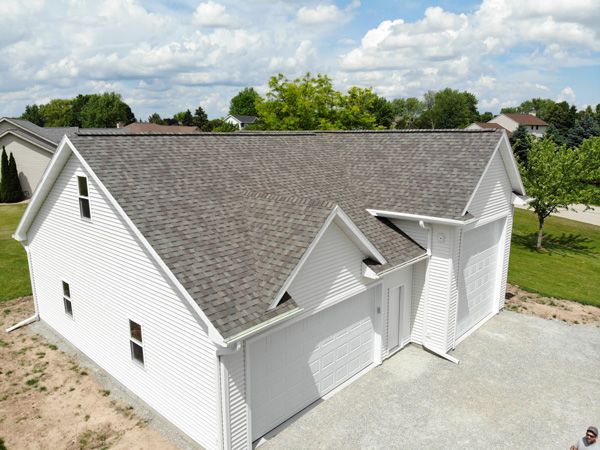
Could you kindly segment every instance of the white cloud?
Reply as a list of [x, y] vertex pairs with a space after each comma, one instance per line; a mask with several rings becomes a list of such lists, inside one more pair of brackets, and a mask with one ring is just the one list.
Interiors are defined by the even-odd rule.
[[230, 14], [228, 14], [225, 6], [210, 0], [207, 2], [199, 4], [194, 13], [193, 19], [193, 23], [197, 25], [211, 27], [230, 27], [234, 25], [234, 21]]
[[557, 101], [566, 101], [570, 103], [574, 103], [576, 99], [576, 95], [574, 91], [570, 86], [567, 86], [561, 90], [560, 94], [557, 98]]
[[306, 25], [340, 24], [351, 19], [353, 14], [353, 11], [360, 7], [361, 2], [357, 0], [353, 0], [346, 8], [342, 9], [338, 8], [335, 4], [320, 4], [311, 7], [305, 6], [301, 7], [297, 12], [297, 18], [300, 23]]

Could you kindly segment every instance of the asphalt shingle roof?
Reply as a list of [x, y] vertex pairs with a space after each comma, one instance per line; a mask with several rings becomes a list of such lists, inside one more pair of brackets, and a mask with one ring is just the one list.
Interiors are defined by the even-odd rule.
[[10, 118], [9, 120], [25, 129], [30, 132], [34, 133], [43, 137], [47, 139], [57, 145], [65, 134], [69, 136], [73, 135], [79, 129], [76, 127], [41, 127], [26, 120], [22, 119]]
[[370, 208], [458, 219], [503, 133], [494, 130], [407, 132], [212, 133], [188, 135], [94, 135], [91, 131], [82, 130], [70, 140], [143, 235], [225, 338], [233, 336], [282, 312], [295, 307], [293, 298], [269, 313], [268, 307], [335, 206], [339, 205], [389, 262], [374, 268], [380, 272], [425, 254], [424, 249], [387, 222], [372, 216], [365, 209]]

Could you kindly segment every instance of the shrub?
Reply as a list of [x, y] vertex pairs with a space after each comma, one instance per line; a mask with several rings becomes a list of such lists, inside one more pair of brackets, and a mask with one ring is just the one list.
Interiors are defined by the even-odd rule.
[[15, 159], [13, 154], [11, 153], [9, 158], [7, 158], [5, 147], [3, 147], [1, 162], [2, 166], [1, 170], [0, 191], [0, 202], [13, 203], [21, 201], [24, 197], [22, 191]]

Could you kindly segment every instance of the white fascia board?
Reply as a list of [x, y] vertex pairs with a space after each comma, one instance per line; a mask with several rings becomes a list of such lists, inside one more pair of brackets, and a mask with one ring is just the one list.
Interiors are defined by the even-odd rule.
[[[0, 139], [7, 135], [12, 135], [19, 139], [20, 139], [29, 143], [51, 154], [55, 153], [54, 152], [54, 151], [48, 148], [43, 146], [36, 142], [24, 136], [22, 136], [16, 133], [12, 130], [6, 130], [5, 132], [0, 135]], [[54, 147], [55, 143], [51, 145]]]
[[42, 205], [67, 161], [72, 153], [70, 143], [65, 135], [58, 146], [58, 150], [56, 151], [44, 173], [41, 180], [20, 220], [13, 237], [16, 241], [23, 242], [27, 241], [27, 232]]
[[0, 122], [5, 121], [22, 130], [28, 133], [32, 134], [49, 143], [53, 146], [57, 145], [56, 144], [56, 143], [49, 140], [48, 138], [38, 134], [18, 124], [7, 118], [2, 118], [1, 117]]
[[268, 308], [270, 310], [276, 307], [279, 301], [287, 290], [328, 228], [335, 219], [337, 224], [341, 226], [355, 244], [381, 264], [385, 264], [386, 260], [383, 256], [342, 210], [339, 206], [335, 206], [309, 246], [302, 256], [300, 260], [291, 273], [286, 281], [282, 286]]
[[415, 221], [424, 221], [424, 222], [456, 226], [461, 226], [467, 224], [474, 219], [470, 219], [466, 221], [443, 218], [439, 217], [397, 212], [384, 210], [372, 209], [367, 209], [368, 212], [374, 216], [383, 217], [391, 219], [397, 219]]
[[298, 307], [287, 312], [274, 317], [268, 320], [250, 328], [243, 331], [229, 338], [225, 339], [225, 344], [230, 345], [240, 341], [248, 339], [254, 336], [258, 333], [264, 330], [291, 318], [297, 315], [302, 312], [304, 312], [303, 308]]
[[464, 216], [467, 212], [485, 177], [494, 158], [498, 152], [502, 142], [502, 139], [500, 139], [497, 144], [482, 173], [474, 189], [471, 194], [467, 203], [461, 214]]
[[[43, 202], [71, 153], [76, 156], [87, 173], [94, 181], [132, 233], [136, 236], [150, 256], [159, 267], [175, 288], [187, 302], [192, 309], [200, 318], [207, 328], [208, 337], [217, 345], [222, 347], [227, 346], [223, 338], [191, 296], [167, 266], [120, 206], [95, 173], [76, 149], [67, 136], [64, 136], [57, 153], [51, 163], [55, 165], [47, 171], [20, 223], [15, 234], [15, 240], [25, 240], [27, 232]], [[63, 163], [59, 168], [55, 162], [64, 159]], [[42, 193], [39, 187], [43, 187], [43, 197], [35, 195]], [[46, 177], [52, 173], [52, 179]], [[66, 151], [67, 157], [62, 156]]]

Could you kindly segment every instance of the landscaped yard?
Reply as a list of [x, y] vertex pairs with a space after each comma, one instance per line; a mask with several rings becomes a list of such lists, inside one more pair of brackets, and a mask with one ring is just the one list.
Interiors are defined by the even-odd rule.
[[544, 250], [538, 252], [535, 248], [537, 229], [537, 217], [533, 212], [517, 209], [515, 213], [509, 272], [509, 283], [518, 285], [526, 291], [537, 292], [547, 296], [575, 300], [583, 303], [600, 306], [600, 227], [557, 217], [550, 217], [545, 224]]
[[31, 290], [26, 253], [21, 245], [11, 237], [15, 230], [22, 214], [26, 207], [25, 203], [16, 205], [0, 205], [0, 302], [22, 296], [31, 295]]

